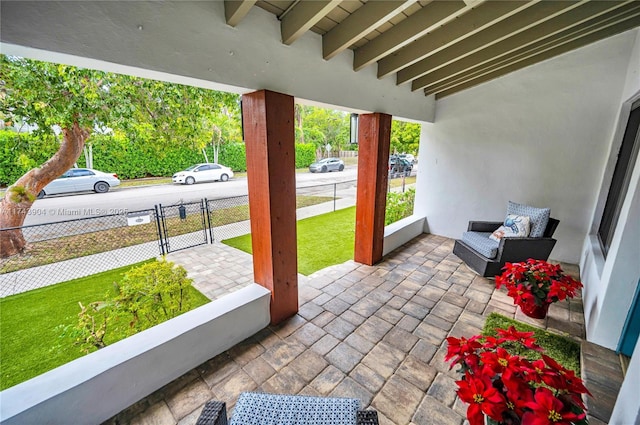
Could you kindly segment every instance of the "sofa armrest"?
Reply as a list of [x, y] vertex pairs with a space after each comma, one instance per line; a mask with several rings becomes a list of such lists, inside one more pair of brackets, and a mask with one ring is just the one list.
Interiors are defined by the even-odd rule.
[[211, 400], [205, 404], [200, 415], [197, 420], [196, 425], [227, 425], [227, 420], [226, 403], [214, 400]]
[[478, 221], [469, 221], [468, 227], [467, 231], [486, 232], [492, 232], [499, 228], [503, 223], [503, 222]]
[[522, 262], [531, 258], [539, 260], [547, 260], [556, 242], [555, 239], [547, 237], [535, 238], [526, 237], [522, 238], [502, 238], [499, 245], [497, 258], [503, 263], [508, 262]]

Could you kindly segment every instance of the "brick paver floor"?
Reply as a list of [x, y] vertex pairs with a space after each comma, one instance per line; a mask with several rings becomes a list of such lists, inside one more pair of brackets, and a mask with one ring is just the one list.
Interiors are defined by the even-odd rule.
[[253, 268], [251, 255], [230, 246], [217, 242], [213, 244], [207, 244], [184, 250], [177, 251], [170, 253], [166, 256], [167, 260], [182, 266], [187, 270], [189, 278], [193, 279], [193, 286], [210, 299], [214, 300], [253, 283]]
[[366, 266], [351, 262], [324, 269], [299, 283], [300, 310], [298, 314], [283, 324], [266, 328], [247, 340], [194, 369], [108, 421], [109, 424], [194, 424], [206, 400], [213, 399], [225, 401], [230, 415], [240, 392], [253, 390], [280, 393], [353, 397], [360, 398], [363, 406], [377, 409], [382, 425], [393, 424], [463, 424], [466, 408], [456, 397], [455, 375], [443, 361], [447, 336], [470, 336], [480, 332], [488, 313], [495, 311], [522, 321], [582, 338], [585, 334], [581, 298], [554, 304], [545, 320], [530, 319], [518, 312], [503, 290], [495, 290], [493, 281], [477, 276], [452, 253], [453, 240], [431, 235], [422, 235], [389, 255], [377, 266]]

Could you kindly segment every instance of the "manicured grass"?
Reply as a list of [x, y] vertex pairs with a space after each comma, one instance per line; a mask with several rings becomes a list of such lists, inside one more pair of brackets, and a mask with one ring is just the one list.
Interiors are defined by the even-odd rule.
[[[304, 275], [309, 275], [316, 271], [329, 266], [342, 263], [353, 258], [355, 238], [355, 206], [333, 212], [297, 221], [297, 244], [298, 272]], [[222, 241], [223, 243], [252, 254], [251, 239], [251, 234]]]
[[[103, 300], [105, 295], [114, 291], [113, 283], [119, 281], [128, 270], [143, 263], [133, 265], [113, 270], [0, 299], [0, 391], [13, 386], [84, 355], [78, 346], [74, 345], [72, 337], [62, 337], [58, 325], [73, 325], [77, 323], [80, 301], [85, 305], [91, 302]], [[194, 308], [209, 302], [208, 298], [192, 287], [190, 287]], [[124, 338], [124, 334], [114, 329], [109, 332], [106, 342], [110, 344]]]
[[[576, 375], [580, 376], [580, 347], [578, 343], [568, 338], [523, 323], [506, 317], [496, 313], [492, 313], [487, 317], [483, 331], [484, 335], [496, 336], [495, 328], [508, 329], [512, 324], [519, 332], [533, 332], [538, 344], [545, 349], [544, 353], [565, 367], [575, 371]], [[540, 359], [540, 354], [533, 350], [527, 350], [527, 353], [519, 353], [524, 357], [531, 360]]]
[[[400, 187], [402, 186], [403, 182], [402, 183], [402, 178], [394, 178], [389, 180], [389, 184], [391, 188]], [[409, 176], [411, 177], [406, 177], [404, 178], [404, 182], [405, 186], [409, 185], [410, 184], [415, 184], [416, 182], [417, 177], [415, 176]]]
[[128, 187], [145, 186], [149, 185], [172, 184], [172, 177], [152, 177], [150, 178], [146, 178], [126, 180], [121, 180], [120, 188]]

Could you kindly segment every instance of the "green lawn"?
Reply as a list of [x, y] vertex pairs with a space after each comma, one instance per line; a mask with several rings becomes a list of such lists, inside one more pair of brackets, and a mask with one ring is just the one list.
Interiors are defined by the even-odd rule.
[[[72, 337], [62, 337], [57, 327], [76, 323], [79, 310], [78, 302], [85, 304], [103, 299], [108, 292], [114, 291], [113, 282], [119, 281], [128, 270], [142, 263], [113, 270], [0, 299], [0, 391], [85, 355], [78, 346], [73, 345]], [[194, 308], [210, 301], [192, 286], [192, 293]], [[123, 338], [123, 333], [118, 334], [116, 330], [106, 342], [111, 343]]]
[[[545, 354], [552, 358], [565, 367], [575, 371], [576, 375], [580, 377], [580, 345], [573, 340], [521, 322], [508, 318], [497, 313], [492, 313], [487, 317], [483, 331], [484, 335], [496, 336], [495, 328], [507, 329], [512, 324], [519, 332], [533, 332], [538, 344], [545, 349]], [[531, 360], [540, 359], [540, 354], [534, 350], [529, 350], [522, 356]]]
[[[297, 244], [298, 272], [304, 275], [308, 275], [318, 270], [353, 259], [355, 239], [355, 207], [333, 212], [297, 221]], [[251, 234], [225, 240], [223, 243], [249, 253], [252, 253], [251, 242]]]

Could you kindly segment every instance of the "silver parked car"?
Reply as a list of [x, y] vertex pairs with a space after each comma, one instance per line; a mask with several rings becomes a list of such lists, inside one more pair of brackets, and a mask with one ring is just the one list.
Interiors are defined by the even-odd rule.
[[233, 171], [229, 168], [220, 164], [210, 163], [200, 163], [192, 166], [183, 171], [173, 174], [172, 179], [173, 183], [178, 183], [190, 185], [197, 182], [214, 181], [218, 180], [224, 182], [233, 177]]
[[311, 164], [309, 167], [310, 172], [314, 173], [317, 172], [343, 171], [345, 166], [343, 161], [338, 158], [326, 158]]
[[116, 174], [108, 173], [92, 169], [84, 168], [73, 168], [64, 173], [64, 174], [44, 187], [40, 192], [37, 197], [41, 199], [48, 195], [87, 191], [93, 191], [97, 193], [104, 193], [108, 192], [110, 188], [120, 185], [120, 181]]

